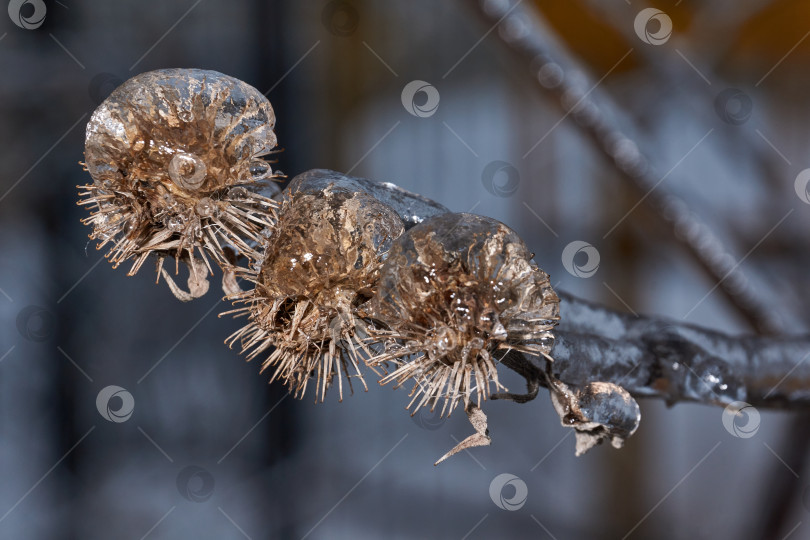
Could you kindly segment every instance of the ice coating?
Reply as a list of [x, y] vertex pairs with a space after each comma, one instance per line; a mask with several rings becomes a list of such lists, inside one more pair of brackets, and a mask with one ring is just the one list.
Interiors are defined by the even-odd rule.
[[407, 229], [433, 216], [450, 212], [447, 208], [433, 201], [422, 196], [403, 189], [391, 183], [383, 183], [364, 178], [350, 176], [338, 172], [325, 169], [312, 169], [293, 178], [287, 189], [289, 193], [317, 191], [331, 185], [353, 192], [361, 191], [368, 193], [395, 210], [403, 221]]
[[414, 403], [422, 396], [416, 407], [435, 404], [437, 398], [445, 398], [444, 409], [452, 410], [461, 398], [467, 404], [472, 393], [476, 393], [479, 401], [489, 395], [490, 382], [499, 387], [493, 354], [498, 350], [510, 349], [547, 355], [553, 340], [551, 330], [559, 318], [559, 299], [550, 286], [548, 275], [532, 261], [532, 254], [516, 233], [498, 221], [478, 215], [449, 213], [435, 216], [412, 228], [395, 241], [382, 268], [378, 289], [370, 308], [371, 313], [390, 328], [387, 352], [375, 358], [377, 362], [396, 360], [401, 362], [400, 367], [382, 382], [395, 381], [399, 384], [412, 377], [416, 379]]
[[[267, 154], [278, 144], [274, 132], [275, 116], [269, 101], [256, 89], [239, 80], [217, 72], [197, 69], [165, 69], [140, 74], [123, 83], [94, 112], [87, 126], [85, 155], [87, 168], [96, 183], [126, 183], [131, 186], [140, 181], [162, 181], [174, 196], [202, 188], [208, 191], [253, 179], [250, 169], [253, 159]], [[204, 164], [207, 169], [200, 185], [187, 187], [179, 185], [170, 173], [170, 166], [179, 156]]]
[[403, 232], [403, 224], [396, 212], [365, 192], [351, 192], [331, 185], [320, 191], [294, 193], [283, 202], [275, 231], [268, 241], [261, 269], [250, 278], [256, 282], [256, 289], [235, 298], [248, 306], [232, 312], [249, 314], [249, 323], [229, 338], [229, 344], [240, 342], [243, 352], [252, 349], [247, 359], [253, 359], [272, 345], [276, 348], [263, 363], [262, 369], [276, 366], [272, 380], [278, 378], [285, 382], [296, 396], [302, 397], [310, 381], [314, 379], [317, 399], [323, 400], [327, 389], [337, 379], [341, 400], [343, 378], [356, 377], [365, 385], [360, 371], [361, 351], [366, 348], [364, 325], [356, 310], [371, 297], [376, 287], [383, 259], [392, 242]]
[[313, 193], [297, 193], [283, 204], [277, 227], [267, 246], [258, 285], [269, 297], [296, 296], [308, 297], [328, 307], [333, 307], [335, 296], [369, 293], [377, 283], [382, 255], [387, 252], [391, 244], [403, 231], [403, 225], [393, 210], [366, 193], [345, 191], [330, 185], [326, 189]]
[[575, 430], [577, 456], [583, 455], [591, 448], [607, 440], [616, 448], [621, 448], [626, 440], [636, 432], [641, 419], [640, 408], [634, 398], [623, 388], [613, 383], [605, 382], [591, 382], [581, 389], [569, 387], [563, 382], [550, 377], [545, 384], [549, 387], [552, 404], [560, 417], [562, 425]]
[[432, 218], [410, 230], [393, 245], [385, 264], [373, 310], [382, 320], [426, 327], [437, 324], [450, 324], [464, 332], [470, 332], [499, 341], [521, 341], [539, 338], [559, 320], [559, 300], [551, 288], [548, 277], [531, 259], [532, 254], [516, 233], [496, 220], [471, 214], [451, 213]]
[[232, 245], [249, 257], [257, 255], [248, 242], [257, 242], [262, 229], [272, 226], [272, 213], [277, 203], [253, 191], [241, 188], [272, 177], [272, 168], [263, 158], [276, 146], [275, 115], [269, 102], [258, 90], [239, 80], [217, 72], [195, 69], [165, 69], [140, 74], [122, 84], [95, 110], [87, 126], [85, 146], [85, 165], [93, 180], [92, 185], [82, 186], [84, 199], [78, 204], [89, 205], [92, 215], [83, 222], [94, 227], [90, 237], [100, 242], [98, 248], [113, 244], [107, 255], [115, 266], [132, 257], [137, 258], [129, 274], [135, 274], [150, 253], [156, 253], [161, 257], [171, 255], [194, 266], [194, 248], [205, 259], [203, 248], [221, 265], [227, 263], [222, 246]]

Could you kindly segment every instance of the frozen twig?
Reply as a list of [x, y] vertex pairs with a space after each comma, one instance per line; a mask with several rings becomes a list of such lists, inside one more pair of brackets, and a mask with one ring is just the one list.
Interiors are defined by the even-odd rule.
[[724, 406], [734, 401], [745, 401], [759, 407], [771, 408], [810, 409], [810, 336], [771, 337], [749, 336], [732, 336], [693, 325], [655, 317], [640, 317], [619, 313], [561, 292], [561, 320], [552, 354], [554, 358], [554, 374], [567, 384], [582, 387], [593, 381], [612, 382], [626, 388], [633, 396], [662, 398], [669, 402], [690, 401]]

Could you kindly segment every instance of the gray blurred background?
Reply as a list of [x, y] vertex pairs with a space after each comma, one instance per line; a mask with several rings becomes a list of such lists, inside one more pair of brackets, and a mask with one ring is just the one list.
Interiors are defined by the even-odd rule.
[[[522, 234], [556, 287], [621, 310], [662, 315], [734, 333], [753, 331], [642, 197], [538, 82], [535, 68], [503, 44], [514, 30], [480, 15], [499, 7], [463, 0], [398, 2], [213, 0], [93, 2], [14, 0], [0, 14], [0, 436], [0, 539], [213, 538], [810, 538], [807, 416], [763, 411], [755, 437], [736, 438], [723, 428], [720, 408], [642, 400], [642, 426], [622, 451], [603, 446], [575, 459], [574, 442], [543, 393], [531, 403], [487, 402], [493, 443], [434, 467], [432, 462], [473, 431], [460, 412], [445, 421], [406, 413], [407, 392], [375, 387], [339, 402], [334, 394], [323, 404], [294, 400], [221, 342], [239, 323], [216, 315], [227, 308], [215, 290], [190, 304], [177, 302], [146, 266], [136, 278], [111, 268], [87, 240], [75, 186], [90, 180], [81, 169], [84, 126], [94, 108], [122, 81], [140, 72], [170, 66], [219, 70], [267, 91], [278, 118], [279, 168], [291, 176], [317, 166], [391, 182], [439, 201], [455, 211], [472, 211], [501, 220]], [[613, 123], [634, 136], [665, 192], [676, 195], [719, 237], [788, 332], [807, 332], [810, 315], [807, 275], [810, 200], [800, 172], [809, 167], [810, 5], [800, 0], [726, 0], [657, 2], [675, 29], [661, 45], [646, 43], [634, 29], [640, 1], [522, 0], [573, 67], [568, 82], [586, 74], [584, 88], [610, 105]], [[565, 269], [562, 250], [575, 240], [589, 243], [600, 253], [598, 269], [587, 278]], [[131, 394], [135, 408], [125, 421], [106, 420], [96, 407], [98, 393], [115, 384], [109, 410], [118, 410]], [[503, 472], [518, 478], [499, 492], [490, 485]], [[528, 493], [522, 507], [506, 508], [523, 483]], [[410, 81], [424, 81], [421, 92], [402, 94]], [[504, 375], [508, 387], [521, 390], [521, 379]]]

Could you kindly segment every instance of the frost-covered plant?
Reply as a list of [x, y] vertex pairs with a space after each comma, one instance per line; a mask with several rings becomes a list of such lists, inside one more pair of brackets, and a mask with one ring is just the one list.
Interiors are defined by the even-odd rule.
[[272, 379], [282, 379], [296, 396], [302, 397], [311, 379], [316, 387], [316, 397], [323, 401], [326, 391], [337, 378], [339, 396], [343, 397], [343, 378], [357, 377], [367, 390], [361, 371], [363, 353], [370, 354], [363, 339], [365, 325], [358, 313], [376, 290], [382, 260], [392, 243], [404, 230], [402, 222], [393, 209], [364, 192], [353, 192], [331, 184], [324, 188], [296, 192], [284, 200], [276, 227], [266, 246], [261, 264], [243, 273], [255, 285], [253, 289], [233, 297], [237, 304], [247, 304], [231, 313], [248, 316], [248, 323], [226, 341], [231, 345], [238, 342], [251, 360], [268, 350], [262, 369], [276, 367]]
[[[638, 406], [625, 390], [609, 383], [570, 389], [551, 372], [553, 331], [560, 317], [558, 297], [519, 235], [498, 221], [471, 214], [453, 214], [439, 204], [394, 186], [323, 170], [312, 170], [293, 179], [279, 204], [269, 181], [274, 175], [266, 159], [276, 145], [273, 110], [262, 94], [241, 81], [212, 71], [171, 69], [144, 73], [124, 83], [95, 111], [87, 127], [86, 164], [94, 183], [82, 187], [80, 204], [91, 207], [91, 216], [84, 220], [114, 266], [134, 258], [129, 274], [135, 274], [151, 254], [156, 255], [158, 270], [181, 301], [199, 297], [208, 290], [206, 275], [212, 272], [209, 256], [223, 269], [225, 291], [237, 307], [228, 313], [247, 317], [247, 324], [228, 338], [228, 345], [238, 344], [250, 359], [266, 354], [261, 369], [274, 369], [271, 381], [281, 379], [295, 396], [302, 397], [311, 383], [318, 402], [336, 381], [341, 400], [344, 380], [357, 379], [367, 389], [362, 371], [366, 365], [387, 383], [413, 381], [411, 408], [434, 407], [443, 399], [442, 414], [449, 414], [461, 402], [476, 432], [441, 458], [469, 447], [490, 444], [486, 417], [479, 406], [487, 397], [525, 401], [535, 398], [539, 385], [548, 386], [555, 407], [566, 424], [584, 434], [577, 447], [585, 449], [607, 437], [618, 445], [638, 426]], [[497, 375], [502, 364], [525, 377], [529, 390], [525, 395], [506, 392]], [[180, 290], [162, 266], [168, 256], [190, 267], [189, 292]], [[253, 286], [243, 293], [235, 281], [236, 272]], [[611, 416], [609, 403], [622, 403], [621, 417]], [[534, 355], [546, 363], [545, 371], [523, 356]], [[378, 370], [394, 365], [393, 372], [382, 376]]]
[[370, 308], [372, 313], [388, 330], [371, 332], [375, 339], [385, 338], [385, 351], [369, 360], [370, 365], [396, 360], [398, 368], [381, 380], [382, 384], [395, 380], [398, 386], [409, 380], [414, 382], [410, 407], [433, 407], [443, 398], [442, 414], [449, 414], [461, 400], [466, 407], [473, 399], [478, 406], [490, 395], [490, 386], [505, 390], [498, 378], [498, 356], [510, 350], [548, 356], [553, 339], [552, 329], [559, 319], [559, 299], [550, 286], [548, 275], [537, 266], [530, 251], [516, 233], [498, 221], [478, 215], [448, 213], [433, 217], [412, 228], [394, 242], [383, 268], [379, 286]]
[[[207, 292], [206, 273], [212, 273], [209, 254], [219, 266], [228, 267], [234, 260], [229, 245], [248, 258], [258, 258], [255, 247], [263, 230], [272, 226], [275, 201], [257, 192], [257, 183], [272, 178], [273, 172], [265, 158], [278, 144], [274, 132], [275, 116], [269, 101], [252, 86], [218, 72], [193, 69], [166, 69], [140, 74], [121, 85], [95, 110], [86, 128], [85, 165], [94, 182], [81, 187], [80, 205], [88, 206], [92, 214], [82, 222], [93, 227], [90, 238], [98, 241], [97, 250], [109, 246], [107, 256], [114, 266], [134, 258], [128, 275], [136, 274], [151, 253], [157, 255], [157, 267], [179, 299], [189, 300]], [[163, 267], [166, 257], [175, 257], [175, 273], [180, 261], [190, 266], [189, 293], [179, 290]]]

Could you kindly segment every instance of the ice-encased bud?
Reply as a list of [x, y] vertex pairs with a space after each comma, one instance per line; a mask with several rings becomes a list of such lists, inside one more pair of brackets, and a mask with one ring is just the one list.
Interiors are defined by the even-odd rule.
[[491, 341], [531, 342], [542, 339], [559, 318], [559, 300], [551, 287], [548, 276], [532, 260], [532, 254], [517, 234], [505, 225], [491, 218], [463, 213], [449, 213], [430, 218], [407, 232], [394, 243], [381, 273], [380, 283], [373, 307], [375, 315], [391, 325], [409, 328], [434, 328], [438, 325], [448, 326], [457, 332]]
[[315, 192], [301, 192], [291, 195], [291, 199], [283, 203], [276, 228], [267, 246], [259, 283], [269, 297], [301, 296], [329, 303], [330, 297], [341, 292], [356, 294], [360, 292], [368, 293], [376, 284], [383, 255], [387, 252], [391, 244], [403, 231], [403, 223], [392, 209], [366, 193], [347, 191], [334, 186]]
[[248, 305], [232, 313], [249, 315], [249, 323], [230, 337], [228, 343], [240, 342], [243, 352], [250, 350], [247, 359], [252, 359], [271, 347], [276, 347], [263, 363], [262, 369], [275, 367], [272, 380], [281, 379], [296, 396], [303, 397], [309, 382], [316, 387], [316, 399], [323, 400], [327, 389], [336, 381], [341, 399], [343, 382], [355, 376], [365, 386], [360, 368], [363, 363], [362, 355], [368, 352], [364, 324], [356, 311], [373, 295], [379, 276], [379, 270], [389, 246], [403, 231], [403, 224], [395, 211], [365, 192], [355, 192], [328, 185], [323, 190], [291, 193], [283, 202], [275, 229], [268, 238], [262, 266], [247, 272], [256, 285], [255, 289], [234, 299]]
[[[107, 255], [114, 267], [133, 256], [135, 260], [129, 274], [135, 274], [150, 254], [155, 253], [161, 261], [170, 255], [189, 265], [195, 275], [193, 281], [200, 283], [209, 264], [195, 265], [196, 253], [207, 259], [206, 251], [223, 267], [231, 263], [222, 246], [230, 246], [255, 261], [261, 231], [271, 227], [276, 203], [256, 187], [273, 172], [264, 158], [276, 145], [274, 112], [267, 98], [250, 85], [218, 72], [195, 69], [164, 69], [140, 74], [123, 83], [95, 110], [87, 126], [85, 145], [85, 162], [94, 183], [82, 187], [80, 204], [89, 206], [93, 214], [82, 222], [94, 227], [90, 237], [100, 241], [97, 249], [113, 244]], [[231, 200], [229, 187], [239, 185], [251, 187], [244, 197]]]
[[395, 381], [400, 384], [413, 377], [416, 382], [412, 404], [434, 406], [437, 399], [445, 398], [444, 409], [452, 410], [460, 399], [467, 403], [474, 392], [479, 399], [488, 397], [490, 384], [503, 388], [498, 382], [495, 352], [511, 349], [538, 354], [548, 354], [553, 337], [551, 330], [559, 318], [559, 299], [550, 286], [548, 275], [532, 261], [532, 254], [516, 233], [496, 220], [471, 214], [446, 213], [432, 217], [413, 227], [395, 241], [382, 268], [378, 288], [370, 307], [371, 314], [389, 328], [389, 348], [373, 362], [396, 361], [400, 363], [396, 371], [384, 378], [383, 382]]
[[[123, 83], [96, 109], [87, 125], [85, 147], [86, 167], [97, 184], [105, 180], [132, 185], [138, 181], [171, 183], [170, 165], [178, 153], [188, 155], [204, 164], [208, 174], [207, 189], [214, 189], [252, 179], [250, 169], [252, 159], [269, 153], [277, 144], [274, 132], [275, 115], [267, 98], [251, 86], [235, 78], [213, 71], [194, 69], [163, 69], [140, 74]], [[188, 160], [182, 159], [173, 166], [188, 165]], [[200, 187], [195, 176], [192, 189]]]

